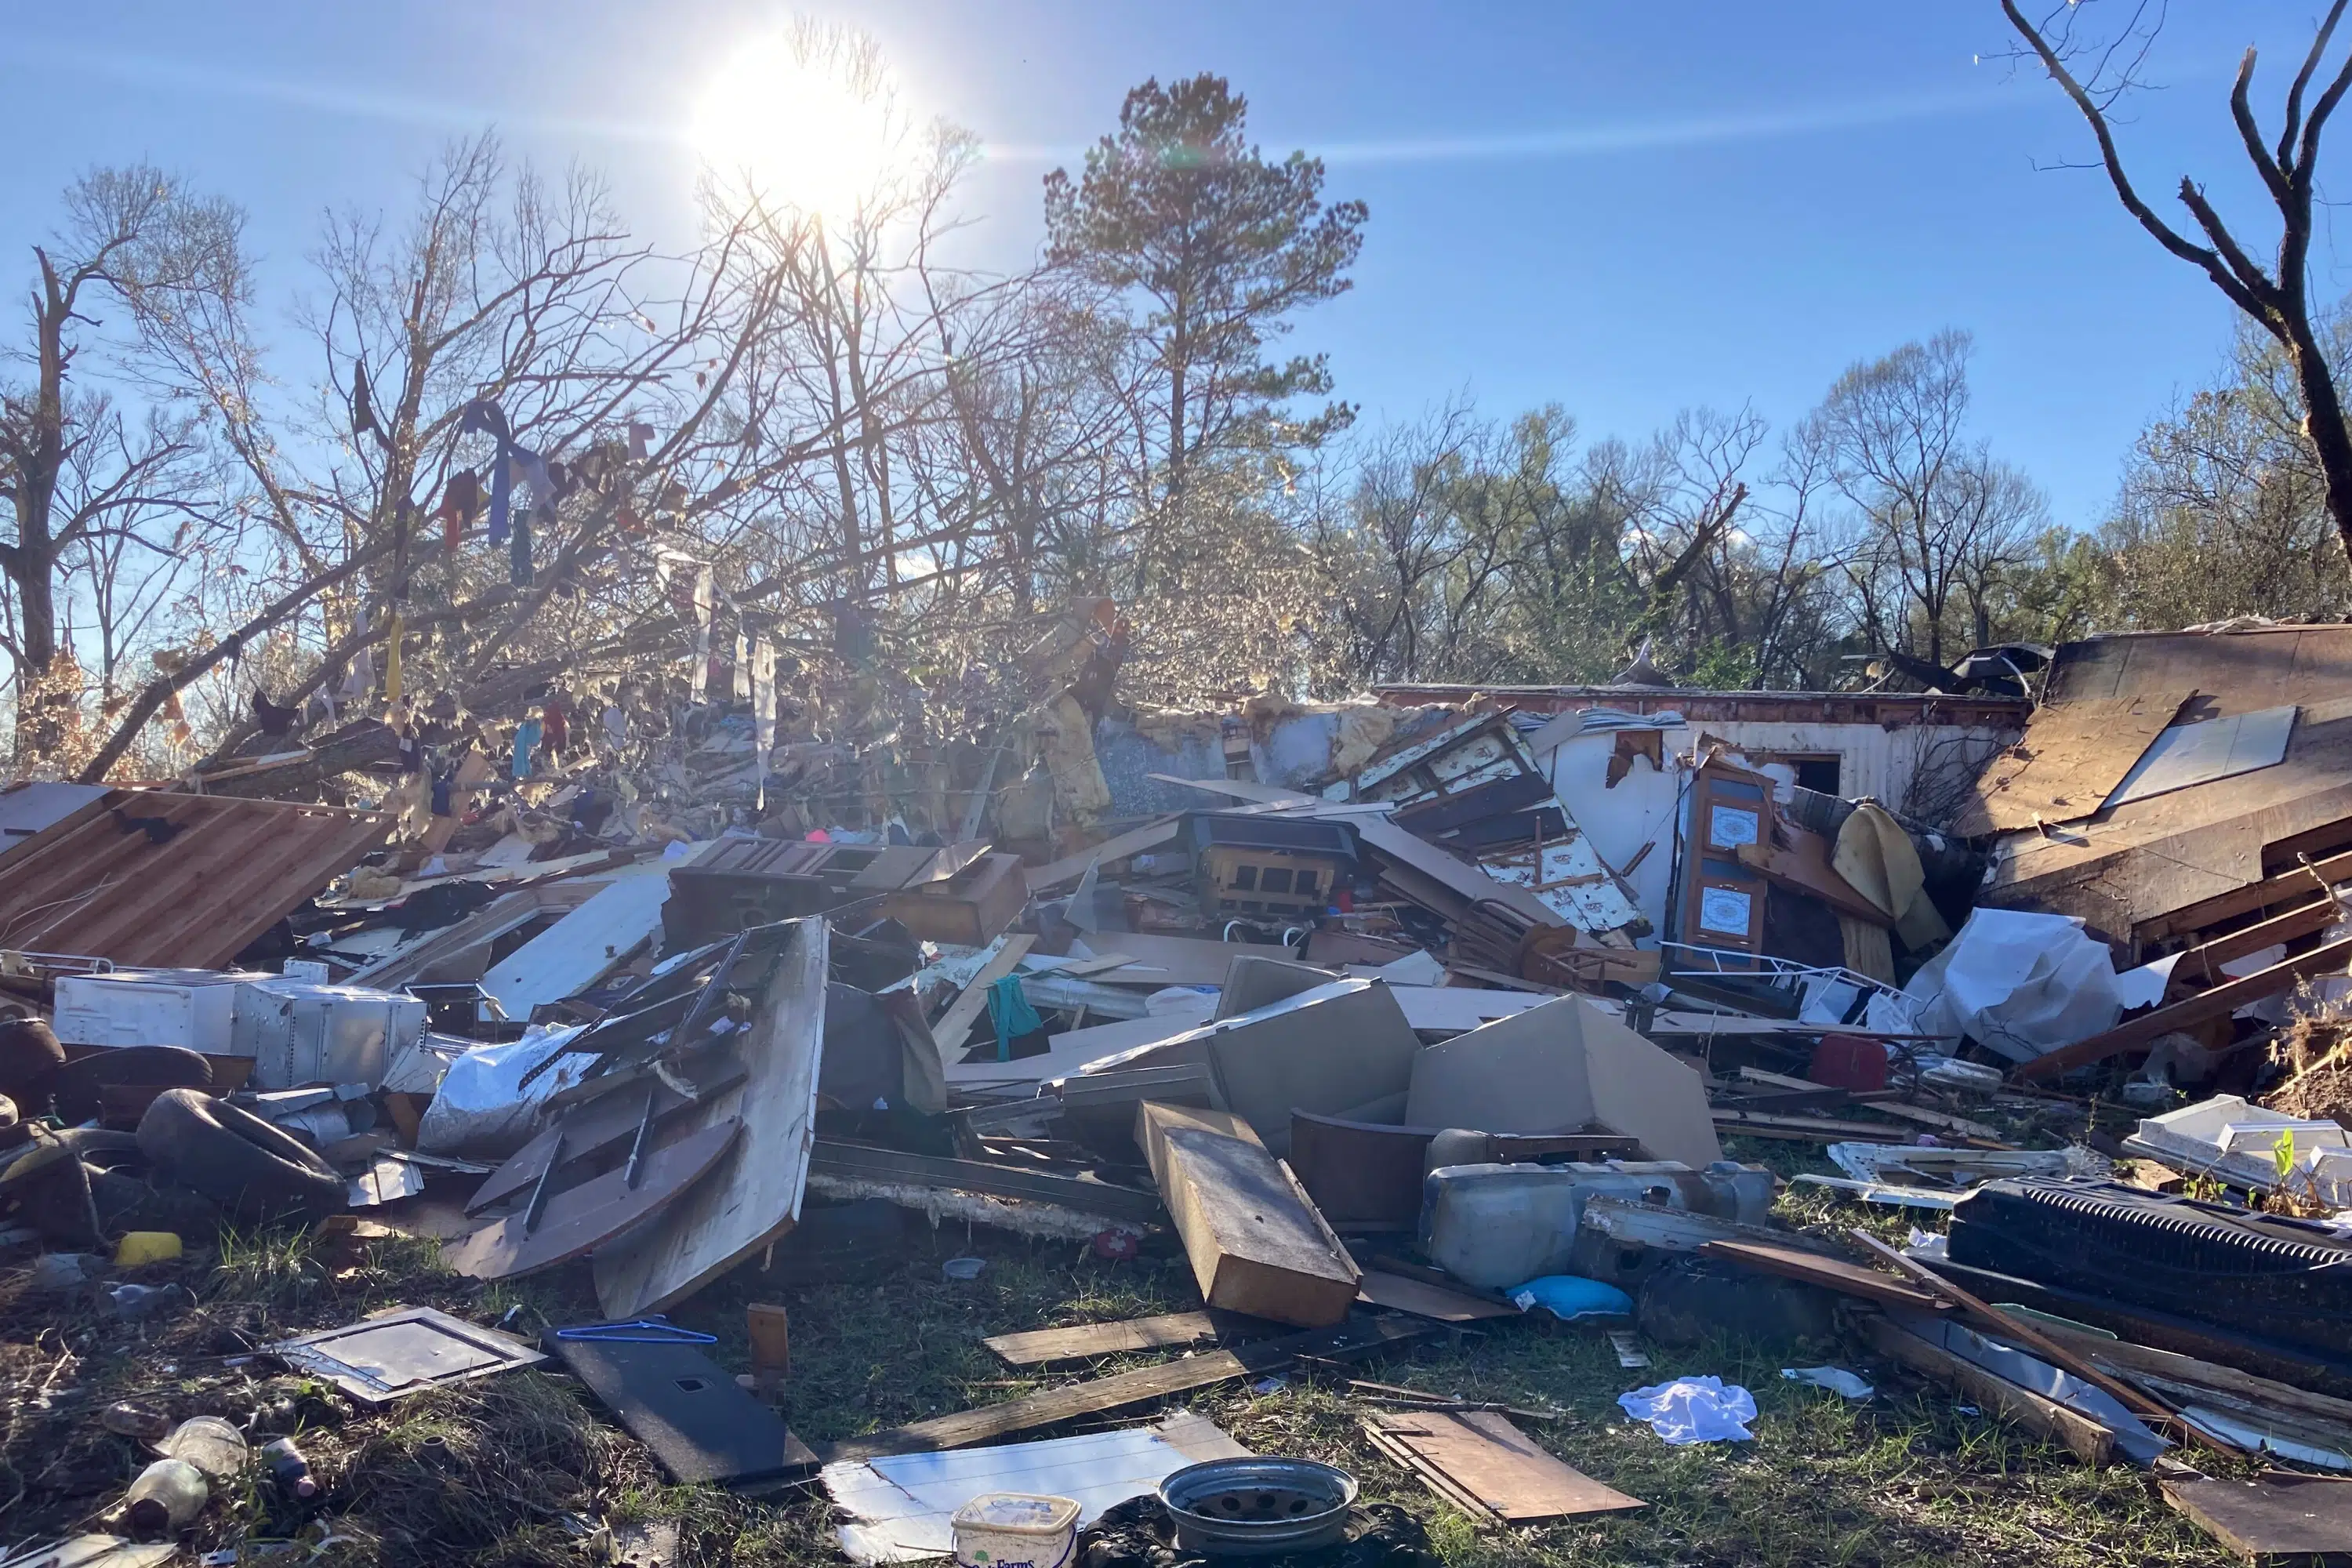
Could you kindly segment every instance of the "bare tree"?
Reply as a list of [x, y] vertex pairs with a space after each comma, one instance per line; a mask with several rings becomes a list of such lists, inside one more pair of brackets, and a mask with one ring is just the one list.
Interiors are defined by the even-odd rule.
[[189, 310], [242, 287], [238, 212], [225, 204], [201, 199], [172, 177], [144, 166], [87, 174], [66, 193], [66, 225], [51, 243], [33, 247], [39, 278], [30, 298], [29, 342], [16, 357], [25, 371], [0, 393], [0, 495], [9, 506], [10, 536], [0, 543], [0, 572], [6, 579], [12, 623], [1, 643], [12, 659], [17, 723], [13, 755], [20, 771], [51, 759], [80, 720], [79, 666], [61, 632], [62, 599], [76, 563], [137, 544], [161, 553], [192, 542], [181, 524], [207, 528], [224, 516], [205, 482], [205, 437], [193, 419], [159, 411], [127, 411], [103, 389], [104, 377], [133, 371], [137, 348], [96, 313], [145, 303], [155, 309]]
[[2032, 22], [2013, 0], [2001, 0], [2004, 13], [2031, 52], [2082, 112], [2096, 141], [2102, 164], [2123, 206], [2167, 251], [2202, 270], [2228, 299], [2285, 349], [2304, 408], [2303, 425], [2324, 480], [2327, 510], [2347, 553], [2352, 553], [2352, 439], [2333, 367], [2314, 320], [2308, 288], [2315, 175], [2324, 128], [2352, 87], [2352, 55], [2346, 58], [2305, 109], [2348, 0], [2332, 0], [2287, 90], [2276, 142], [2268, 144], [2250, 102], [2257, 52], [2250, 47], [2242, 58], [2230, 98], [2230, 111], [2244, 149], [2276, 212], [2279, 228], [2273, 260], [2267, 270], [2232, 230], [2196, 181], [2184, 174], [2176, 192], [2205, 242], [2200, 244], [2167, 223], [2143, 197], [2127, 173], [2114, 133], [2113, 110], [2133, 86], [2163, 16], [2157, 0], [2135, 0], [2123, 28], [2106, 38], [2091, 38], [2083, 19], [2090, 6], [2070, 0]]
[[1878, 644], [1944, 665], [1948, 645], [1969, 636], [1969, 626], [1953, 617], [1954, 607], [1977, 608], [1990, 574], [2020, 561], [2043, 509], [2038, 493], [1966, 437], [1968, 334], [1947, 330], [1927, 342], [1906, 344], [1880, 360], [1856, 363], [1837, 380], [1817, 415], [1837, 488], [1858, 513], [1859, 531], [1843, 554], [1843, 569], [1857, 598], [1860, 622]]

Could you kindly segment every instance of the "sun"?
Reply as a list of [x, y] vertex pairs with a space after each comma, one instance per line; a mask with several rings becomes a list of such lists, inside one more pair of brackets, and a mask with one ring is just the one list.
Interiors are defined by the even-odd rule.
[[887, 177], [897, 158], [900, 136], [893, 93], [871, 43], [858, 35], [803, 29], [758, 38], [737, 50], [708, 85], [697, 108], [693, 134], [695, 143], [714, 173], [761, 198], [836, 222], [850, 219]]

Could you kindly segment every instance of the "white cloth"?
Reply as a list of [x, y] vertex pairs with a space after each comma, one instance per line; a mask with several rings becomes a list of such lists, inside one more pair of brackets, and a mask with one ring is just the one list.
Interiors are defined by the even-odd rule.
[[1747, 1440], [1753, 1438], [1745, 1423], [1755, 1419], [1759, 1411], [1751, 1393], [1738, 1385], [1725, 1385], [1718, 1377], [1708, 1375], [1641, 1388], [1621, 1395], [1617, 1403], [1633, 1419], [1649, 1424], [1661, 1438], [1672, 1446], [1722, 1440]]

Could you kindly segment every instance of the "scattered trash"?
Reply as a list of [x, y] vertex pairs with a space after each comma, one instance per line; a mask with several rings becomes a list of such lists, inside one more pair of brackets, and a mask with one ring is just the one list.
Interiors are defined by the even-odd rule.
[[1013, 1564], [1053, 1565], [1064, 1563], [1072, 1553], [1082, 1508], [1076, 1500], [1064, 1497], [998, 1491], [980, 1494], [961, 1507], [951, 1519], [954, 1561], [962, 1568], [1010, 1568]]
[[1645, 1368], [1651, 1363], [1648, 1356], [1638, 1348], [1635, 1337], [1630, 1331], [1611, 1331], [1607, 1337], [1615, 1353], [1621, 1368], [1631, 1370]]
[[1616, 1403], [1633, 1419], [1646, 1424], [1671, 1446], [1725, 1440], [1748, 1440], [1753, 1437], [1746, 1424], [1759, 1414], [1752, 1395], [1743, 1387], [1724, 1384], [1718, 1377], [1707, 1375], [1636, 1389], [1621, 1395]]
[[984, 1270], [986, 1260], [976, 1257], [958, 1257], [942, 1261], [941, 1271], [944, 1279], [952, 1282], [968, 1282], [978, 1279]]
[[181, 1237], [172, 1232], [131, 1231], [124, 1234], [117, 1242], [113, 1260], [116, 1268], [136, 1268], [150, 1264], [175, 1260], [183, 1255], [184, 1248]]
[[205, 1473], [186, 1459], [165, 1458], [150, 1463], [131, 1483], [125, 1499], [124, 1517], [132, 1531], [149, 1536], [177, 1532], [188, 1526], [204, 1510], [211, 1492]]
[[1785, 1379], [1830, 1390], [1849, 1400], [1863, 1401], [1872, 1398], [1875, 1390], [1872, 1385], [1852, 1372], [1833, 1366], [1818, 1366], [1806, 1368], [1783, 1368], [1780, 1374]]

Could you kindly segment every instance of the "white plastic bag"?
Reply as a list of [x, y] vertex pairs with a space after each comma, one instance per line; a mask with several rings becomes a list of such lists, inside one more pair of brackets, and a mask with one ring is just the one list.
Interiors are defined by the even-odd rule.
[[1672, 1446], [1722, 1440], [1750, 1440], [1753, 1436], [1745, 1424], [1757, 1416], [1758, 1409], [1752, 1394], [1741, 1385], [1725, 1385], [1719, 1378], [1709, 1374], [1638, 1389], [1621, 1395], [1617, 1403], [1633, 1419], [1649, 1424], [1661, 1438]]

